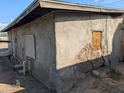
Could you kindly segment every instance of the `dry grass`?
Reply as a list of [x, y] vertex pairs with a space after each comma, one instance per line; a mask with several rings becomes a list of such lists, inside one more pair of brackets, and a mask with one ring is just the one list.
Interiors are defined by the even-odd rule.
[[0, 49], [7, 48], [8, 48], [8, 43], [4, 42], [0, 42]]
[[1, 84], [0, 82], [0, 93], [18, 93], [16, 92], [21, 91], [25, 89], [26, 88], [19, 87], [18, 89], [16, 86], [7, 84]]

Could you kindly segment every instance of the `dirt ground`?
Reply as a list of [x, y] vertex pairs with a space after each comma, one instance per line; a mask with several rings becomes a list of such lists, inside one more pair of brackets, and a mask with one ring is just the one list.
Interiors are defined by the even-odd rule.
[[[106, 69], [107, 68], [103, 68], [101, 72], [100, 72], [102, 77], [100, 79], [100, 77], [95, 77], [91, 75], [87, 76], [84, 80], [79, 80], [76, 84], [74, 88], [69, 92], [72, 93], [124, 93], [124, 76], [123, 76], [124, 74], [120, 74], [120, 72], [115, 73], [114, 71], [114, 73], [112, 72], [111, 76], [109, 75], [106, 77], [103, 77], [104, 76], [106, 75], [104, 74]], [[123, 67], [124, 65], [124, 62], [123, 65], [122, 64], [121, 64], [116, 67], [120, 69], [121, 66], [121, 71], [124, 71], [124, 67], [123, 68], [122, 65]], [[100, 69], [96, 70], [99, 71], [99, 70]]]
[[[7, 57], [0, 57], [0, 93], [50, 93], [48, 89], [41, 83], [33, 78], [34, 77], [30, 75], [24, 76], [20, 75], [22, 76], [18, 76], [16, 72], [14, 72], [10, 63], [10, 62]], [[20, 87], [18, 86], [16, 81], [18, 78], [20, 85]]]
[[[13, 70], [11, 65], [10, 62], [7, 57], [0, 57], [0, 93], [50, 93], [50, 92], [42, 83], [38, 81], [31, 75], [21, 76], [23, 75], [17, 75], [17, 73]], [[124, 77], [122, 74], [120, 79], [119, 77], [114, 74], [113, 73], [114, 78], [111, 77], [111, 78], [107, 76], [108, 77], [104, 77], [106, 76], [105, 72], [107, 71], [106, 68], [104, 68], [99, 72], [99, 68], [97, 71], [100, 73], [102, 78], [95, 77], [92, 75], [91, 74], [89, 75], [84, 79], [79, 79], [72, 89], [67, 92], [70, 93], [124, 93]], [[124, 70], [124, 63], [117, 66], [118, 70], [118, 71], [123, 72]], [[20, 85], [20, 87], [17, 86], [17, 82], [16, 81], [18, 78]]]

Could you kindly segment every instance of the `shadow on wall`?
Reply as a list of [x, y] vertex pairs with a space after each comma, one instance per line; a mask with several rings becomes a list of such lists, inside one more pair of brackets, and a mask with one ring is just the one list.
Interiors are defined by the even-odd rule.
[[[108, 52], [104, 55], [100, 55], [104, 52], [103, 51], [93, 52], [89, 44], [87, 48], [81, 50], [81, 55], [83, 55], [83, 53], [84, 53], [86, 60], [81, 60], [83, 59], [82, 56], [78, 56], [77, 58], [79, 58], [80, 62], [74, 64], [70, 66], [71, 65], [67, 66], [62, 67], [64, 68], [56, 69], [56, 77], [54, 82], [56, 82], [56, 88], [58, 92], [59, 93], [70, 93], [66, 91], [68, 91], [72, 89], [73, 87], [74, 89], [75, 84], [78, 80], [86, 78], [86, 75], [85, 74], [93, 70], [105, 65], [105, 64], [110, 65], [112, 65], [118, 62], [119, 60], [122, 61], [122, 56], [121, 58], [122, 53], [121, 49], [122, 45], [121, 43], [122, 43], [121, 37], [122, 29], [121, 30], [122, 26], [122, 23], [120, 23], [117, 28], [114, 34], [112, 41], [112, 51], [110, 54], [107, 50], [103, 50]], [[80, 19], [80, 18], [75, 20], [75, 19], [72, 21], [84, 20], [89, 20], [89, 16], [86, 18], [84, 18]], [[72, 19], [68, 19], [68, 20], [65, 18], [66, 20], [63, 21], [71, 21], [73, 20]], [[17, 91], [19, 92], [14, 92], [16, 93], [20, 93], [24, 91]], [[85, 54], [84, 52], [83, 50], [85, 50]], [[106, 18], [105, 16], [104, 18]], [[98, 19], [100, 19], [99, 17]], [[106, 42], [107, 44], [107, 41]], [[119, 51], [121, 52], [118, 52]]]
[[[102, 66], [108, 65], [113, 67], [114, 65], [118, 64], [118, 63], [123, 61], [124, 57], [123, 59], [124, 54], [122, 50], [124, 49], [124, 44], [121, 43], [124, 43], [124, 39], [123, 41], [122, 38], [124, 34], [122, 34], [123, 32], [122, 27], [123, 29], [122, 25], [124, 24], [120, 23], [119, 23], [117, 27], [113, 37], [112, 40], [112, 52], [109, 52], [107, 48], [107, 50], [102, 50], [95, 53], [95, 51], [94, 53], [90, 47], [90, 44], [89, 47], [87, 49], [83, 49], [87, 51], [82, 51], [82, 55], [84, 52], [83, 58], [85, 55], [86, 60], [82, 60], [82, 62], [80, 59], [81, 62], [76, 63], [70, 66], [71, 65], [67, 66], [68, 65], [61, 67], [63, 68], [56, 69], [57, 83], [57, 85], [56, 85], [58, 93], [68, 93], [73, 87], [74, 89], [75, 84], [78, 80], [86, 78], [86, 73], [87, 73]], [[105, 56], [104, 54], [103, 56], [103, 52], [106, 52]], [[107, 43], [108, 43], [107, 39], [106, 42]], [[107, 47], [109, 46], [107, 45], [106, 45]], [[65, 21], [67, 21], [66, 19]], [[57, 65], [56, 66], [57, 68]]]
[[[56, 86], [58, 93], [70, 93], [66, 91], [70, 90], [69, 89], [71, 90], [74, 86], [75, 84], [78, 80], [86, 78], [85, 74], [94, 69], [96, 69], [100, 67], [105, 65], [106, 64], [113, 65], [111, 64], [118, 62], [116, 61], [120, 61], [119, 60], [115, 60], [118, 59], [122, 59], [121, 54], [122, 56], [121, 46], [123, 49], [121, 42], [124, 40], [121, 40], [122, 30], [121, 31], [122, 25], [122, 23], [120, 23], [117, 28], [114, 34], [112, 41], [112, 52], [110, 53], [105, 54], [107, 55], [101, 56], [101, 53], [104, 51], [93, 52], [89, 44], [88, 47], [84, 49], [82, 49], [80, 54], [83, 55], [85, 55], [85, 59], [87, 60], [81, 60], [83, 59], [82, 56], [78, 56], [77, 58], [79, 58], [80, 62], [79, 62], [75, 64], [70, 66], [71, 65], [62, 68], [60, 69], [56, 69], [56, 77], [54, 82], [56, 82]], [[32, 92], [33, 93], [37, 93], [36, 90], [41, 89], [46, 87], [43, 86], [42, 88], [40, 87], [33, 91], [33, 87], [34, 88], [38, 85], [33, 83], [32, 82], [32, 86], [25, 86], [25, 85], [22, 87], [26, 88], [23, 90], [17, 91], [12, 93], [17, 93], [28, 92], [26, 93], [30, 92], [27, 90], [25, 89], [30, 89]], [[0, 83], [3, 83], [10, 84], [8, 83], [12, 84], [10, 82], [0, 81]], [[47, 93], [46, 90], [42, 90], [38, 93]], [[85, 18], [82, 19], [83, 20], [89, 20], [89, 17]], [[64, 21], [72, 21], [71, 19], [67, 20]], [[80, 19], [80, 18], [76, 20], [73, 21], [82, 20]], [[84, 52], [83, 50], [85, 50], [85, 54]], [[120, 53], [118, 52], [119, 50], [120, 52]], [[96, 57], [97, 55], [97, 59]], [[121, 61], [123, 60], [120, 60]]]

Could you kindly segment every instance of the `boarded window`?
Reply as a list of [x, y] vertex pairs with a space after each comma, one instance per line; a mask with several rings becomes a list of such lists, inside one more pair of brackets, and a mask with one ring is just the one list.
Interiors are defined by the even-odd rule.
[[93, 50], [100, 50], [101, 48], [102, 35], [102, 32], [100, 31], [93, 31], [92, 34], [92, 46]]

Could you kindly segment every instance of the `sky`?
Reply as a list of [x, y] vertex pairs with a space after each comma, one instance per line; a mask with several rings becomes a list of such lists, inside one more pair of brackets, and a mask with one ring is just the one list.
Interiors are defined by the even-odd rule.
[[[92, 5], [99, 6], [103, 7], [112, 8], [124, 9], [124, 0], [68, 0], [70, 2], [78, 3]], [[67, 1], [67, 0], [63, 0], [64, 1], [68, 2]]]
[[[30, 3], [34, 1], [32, 0], [1, 0], [0, 7], [0, 26], [4, 27], [5, 26], [17, 17]], [[60, 0], [62, 1], [76, 3], [85, 4], [99, 6], [104, 7], [115, 8], [124, 9], [124, 0]]]

